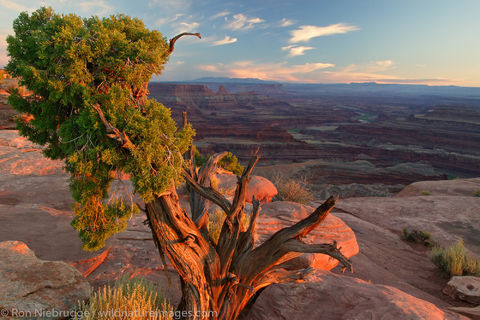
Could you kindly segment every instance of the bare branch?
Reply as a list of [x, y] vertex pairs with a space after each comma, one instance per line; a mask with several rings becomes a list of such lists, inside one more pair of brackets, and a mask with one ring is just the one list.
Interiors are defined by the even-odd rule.
[[183, 123], [183, 127], [186, 127], [187, 125], [187, 112], [185, 111], [182, 112]]
[[174, 50], [174, 45], [177, 40], [182, 37], [186, 35], [190, 35], [195, 36], [201, 39], [201, 34], [199, 33], [190, 33], [185, 32], [175, 36], [169, 40], [169, 49], [168, 54], [170, 55]]
[[276, 269], [269, 272], [265, 274], [258, 278], [255, 282], [255, 292], [271, 284], [278, 283], [282, 283], [296, 281], [304, 280], [314, 269], [310, 267], [304, 269], [298, 270], [294, 270]]
[[135, 145], [131, 142], [129, 138], [124, 131], [122, 133], [120, 130], [116, 128], [107, 121], [103, 112], [99, 104], [95, 104], [91, 106], [97, 111], [97, 112], [101, 120], [105, 126], [107, 132], [107, 136], [120, 142], [121, 143], [123, 148], [130, 149], [134, 149]]
[[344, 266], [343, 271], [347, 270], [353, 272], [352, 262], [341, 253], [341, 247], [337, 247], [337, 242], [335, 241], [331, 244], [307, 244], [297, 239], [293, 239], [288, 241], [283, 244], [282, 249], [288, 252], [317, 253], [320, 253], [328, 255], [337, 260]]
[[327, 217], [329, 213], [333, 208], [338, 200], [332, 196], [328, 199], [311, 214], [309, 216], [290, 227], [285, 228], [278, 231], [274, 234], [267, 240], [254, 251], [262, 251], [269, 248], [276, 250], [287, 241], [291, 239], [297, 238], [301, 238], [305, 236]]
[[223, 210], [226, 212], [230, 211], [231, 204], [222, 194], [215, 190], [209, 187], [204, 187], [200, 185], [186, 172], [184, 172], [184, 176], [189, 186], [202, 196], [216, 204]]
[[258, 152], [258, 148], [252, 157], [251, 157], [247, 166], [244, 170], [241, 176], [238, 180], [232, 207], [230, 211], [225, 213], [230, 217], [234, 217], [243, 212], [248, 184], [250, 181], [250, 175], [259, 159]]

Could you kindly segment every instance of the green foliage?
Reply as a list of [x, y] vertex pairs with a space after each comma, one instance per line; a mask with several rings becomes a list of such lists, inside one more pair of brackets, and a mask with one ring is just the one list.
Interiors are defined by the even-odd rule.
[[233, 154], [231, 152], [227, 152], [227, 154], [219, 161], [218, 165], [222, 168], [229, 171], [233, 172], [234, 174], [241, 175], [243, 172], [244, 168], [238, 161], [237, 157]]
[[105, 287], [91, 294], [88, 303], [81, 302], [76, 310], [74, 320], [125, 320], [129, 319], [140, 320], [166, 320], [173, 319], [174, 312], [173, 308], [151, 283], [141, 279], [133, 279], [121, 278], [116, 282], [114, 287]]
[[[190, 146], [194, 132], [190, 125], [178, 130], [169, 110], [156, 101], [147, 99], [147, 84], [153, 74], [160, 74], [169, 55], [167, 41], [159, 32], [147, 30], [141, 20], [119, 15], [101, 19], [97, 17], [83, 19], [73, 14], [63, 15], [55, 14], [51, 8], [41, 8], [30, 15], [24, 12], [13, 22], [14, 35], [7, 38], [10, 61], [5, 69], [15, 77], [21, 77], [21, 84], [34, 93], [26, 98], [13, 90], [8, 102], [17, 110], [34, 117], [17, 117], [16, 122], [21, 135], [36, 143], [45, 146], [44, 153], [48, 158], [65, 160], [67, 170], [71, 175], [70, 187], [75, 201], [73, 226], [79, 231], [85, 249], [95, 250], [103, 246], [109, 236], [124, 229], [128, 217], [135, 212], [134, 205], [124, 204], [122, 199], [108, 201], [110, 186], [116, 170], [130, 174], [136, 192], [147, 202], [167, 189], [173, 181], [179, 182], [184, 164], [182, 155]], [[98, 106], [110, 125], [127, 135], [133, 145], [122, 147], [105, 125], [94, 106]]]
[[433, 245], [433, 240], [430, 233], [425, 231], [412, 230], [410, 233], [407, 228], [403, 228], [402, 233], [402, 238], [407, 241], [417, 243], [423, 244], [425, 246], [429, 247]]
[[[233, 154], [231, 152], [227, 152], [227, 154], [218, 162], [218, 166], [224, 169], [232, 172], [235, 174], [240, 175], [243, 173], [244, 167], [238, 162], [238, 158]], [[206, 162], [210, 155], [204, 156], [203, 157], [195, 146], [194, 148], [194, 156], [195, 164], [198, 168], [199, 167], [204, 163]]]
[[[209, 212], [209, 216], [208, 233], [211, 239], [217, 244], [226, 217], [226, 213], [221, 209], [217, 209], [217, 210]], [[241, 226], [241, 231], [245, 231], [249, 224], [249, 220], [246, 215], [243, 215], [240, 222]]]
[[275, 197], [282, 201], [290, 201], [305, 204], [313, 200], [313, 195], [307, 186], [306, 178], [298, 179], [287, 178], [287, 177], [281, 174], [276, 174], [273, 178], [273, 183], [277, 188], [279, 194]]
[[430, 192], [429, 191], [425, 191], [425, 190], [420, 193], [425, 196], [431, 195], [430, 194]]
[[476, 259], [469, 255], [464, 245], [463, 240], [459, 240], [456, 244], [447, 248], [438, 247], [434, 247], [430, 253], [430, 257], [434, 264], [451, 276], [458, 276], [467, 275], [480, 276], [480, 260]]
[[473, 195], [476, 197], [480, 197], [480, 189], [475, 192], [474, 193]]

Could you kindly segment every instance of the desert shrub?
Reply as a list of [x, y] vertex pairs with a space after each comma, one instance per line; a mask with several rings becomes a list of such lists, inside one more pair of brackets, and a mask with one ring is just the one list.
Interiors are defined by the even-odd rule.
[[227, 153], [218, 163], [219, 166], [234, 173], [234, 174], [241, 175], [244, 169], [244, 167], [238, 162], [238, 158], [233, 154], [231, 152], [227, 152]]
[[407, 228], [403, 228], [402, 234], [402, 238], [407, 241], [422, 244], [428, 247], [433, 245], [433, 240], [430, 233], [425, 231], [412, 230], [410, 233]]
[[425, 191], [425, 190], [420, 193], [425, 196], [431, 195], [430, 194], [430, 192], [429, 191]]
[[[224, 221], [226, 217], [226, 213], [221, 209], [217, 209], [209, 212], [209, 220], [208, 231], [209, 235], [216, 244], [218, 241]], [[246, 215], [243, 215], [240, 222], [244, 232], [247, 228], [249, 223], [249, 220]]]
[[475, 192], [474, 193], [475, 198], [476, 197], [480, 197], [480, 189], [478, 190]]
[[281, 174], [276, 174], [273, 178], [273, 183], [277, 188], [278, 192], [277, 199], [283, 201], [290, 201], [305, 204], [313, 200], [313, 195], [307, 186], [306, 177], [299, 179], [288, 178]]
[[438, 246], [434, 247], [430, 254], [431, 261], [442, 270], [452, 276], [457, 275], [469, 275], [480, 276], [480, 260], [476, 259], [469, 255], [464, 245], [463, 240], [459, 240], [456, 244], [447, 248], [443, 248]]
[[87, 303], [83, 302], [78, 305], [74, 320], [125, 320], [129, 319], [138, 320], [166, 320], [173, 319], [173, 308], [167, 301], [162, 294], [157, 291], [151, 283], [141, 279], [135, 279], [122, 278], [117, 281], [113, 287], [107, 286], [92, 293]]
[[[218, 162], [218, 166], [226, 170], [233, 172], [234, 174], [241, 175], [244, 169], [244, 167], [238, 162], [238, 158], [232, 153], [231, 152], [227, 152], [227, 154]], [[205, 156], [201, 155], [199, 151], [194, 146], [194, 156], [195, 164], [198, 168], [199, 167], [208, 159], [210, 155]]]

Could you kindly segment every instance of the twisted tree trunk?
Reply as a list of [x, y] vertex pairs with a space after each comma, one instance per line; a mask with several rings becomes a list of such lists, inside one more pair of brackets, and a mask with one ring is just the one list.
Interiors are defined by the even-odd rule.
[[[193, 167], [184, 175], [190, 190], [191, 218], [181, 206], [173, 184], [169, 191], [146, 204], [146, 211], [154, 239], [161, 255], [166, 255], [180, 276], [182, 287], [182, 299], [178, 309], [184, 311], [182, 315], [183, 319], [212, 319], [234, 320], [257, 293], [270, 284], [302, 280], [312, 269], [289, 270], [282, 268], [282, 264], [306, 252], [326, 254], [340, 261], [346, 269], [351, 269], [351, 263], [340, 251], [336, 244], [306, 244], [301, 240], [320, 223], [324, 220], [337, 201], [331, 197], [307, 217], [294, 225], [283, 229], [274, 234], [266, 241], [255, 248], [253, 237], [257, 217], [260, 211], [259, 201], [253, 199], [253, 212], [249, 219], [248, 227], [242, 229], [241, 221], [244, 215], [246, 190], [253, 168], [258, 160], [257, 156], [253, 156], [238, 182], [233, 202], [228, 201], [224, 196], [210, 186], [210, 176], [215, 173], [217, 161], [225, 154], [218, 154], [211, 158], [198, 171]], [[208, 235], [208, 213], [205, 207], [205, 198], [217, 205], [227, 213], [217, 245]]]

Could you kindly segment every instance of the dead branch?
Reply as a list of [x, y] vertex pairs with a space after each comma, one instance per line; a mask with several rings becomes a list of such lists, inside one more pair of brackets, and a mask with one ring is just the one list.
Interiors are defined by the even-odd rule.
[[196, 181], [194, 179], [188, 172], [184, 172], [184, 176], [189, 186], [193, 189], [200, 195], [216, 204], [223, 210], [228, 213], [231, 207], [231, 204], [222, 194], [210, 187], [206, 187], [202, 186]]
[[105, 126], [107, 132], [107, 136], [120, 142], [121, 143], [123, 148], [130, 149], [130, 150], [134, 148], [135, 146], [130, 140], [129, 138], [124, 131], [122, 132], [116, 128], [107, 121], [103, 112], [99, 104], [95, 104], [91, 106], [97, 111], [97, 112], [101, 120]]
[[177, 40], [182, 37], [186, 35], [190, 35], [195, 36], [201, 39], [201, 34], [199, 33], [190, 33], [185, 32], [175, 36], [169, 40], [169, 49], [168, 54], [170, 55], [174, 50], [174, 45]]
[[72, 265], [77, 266], [77, 265], [90, 264], [89, 268], [83, 272], [82, 273], [84, 277], [85, 278], [86, 278], [98, 268], [106, 259], [108, 255], [111, 250], [111, 247], [108, 247], [104, 252], [94, 258], [76, 261], [77, 262], [72, 263]]
[[334, 258], [340, 262], [344, 266], [343, 270], [353, 271], [351, 261], [343, 255], [340, 251], [341, 247], [337, 247], [337, 242], [335, 241], [331, 244], [307, 244], [297, 239], [292, 239], [287, 241], [282, 245], [281, 250], [285, 250], [287, 252], [316, 253], [320, 253], [328, 255]]

